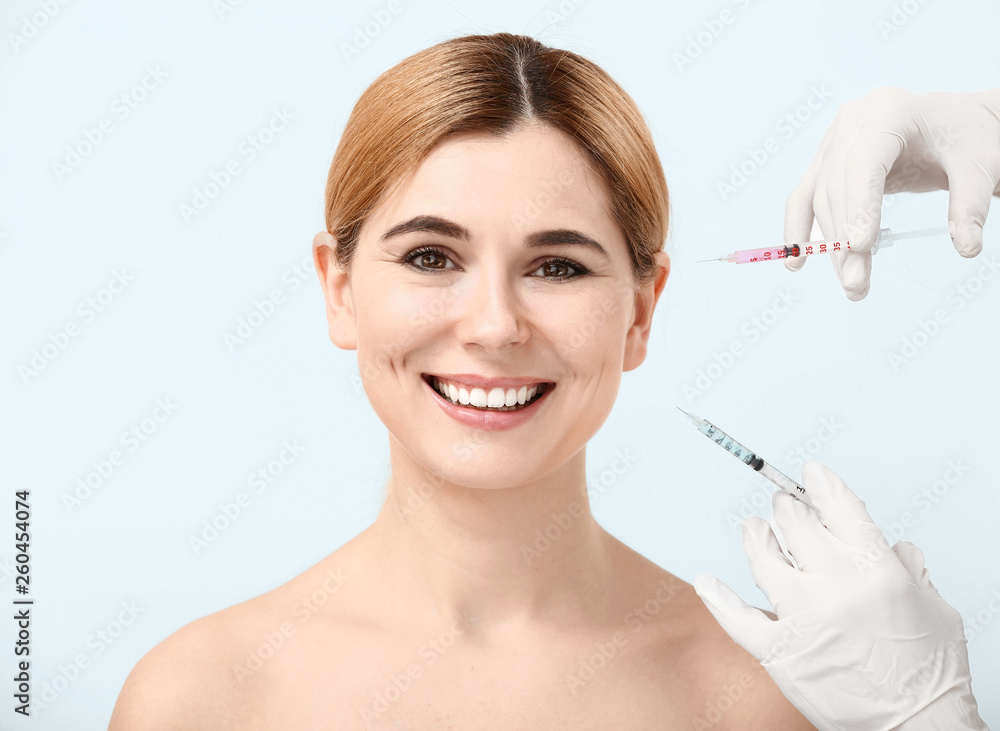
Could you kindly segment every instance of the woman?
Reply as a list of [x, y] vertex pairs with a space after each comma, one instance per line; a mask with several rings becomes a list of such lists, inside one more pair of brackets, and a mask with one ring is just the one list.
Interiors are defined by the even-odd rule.
[[787, 702], [757, 661], [731, 641], [689, 586], [605, 533], [590, 514], [585, 481], [585, 446], [610, 413], [621, 375], [643, 363], [654, 308], [669, 273], [669, 258], [661, 250], [667, 226], [667, 189], [650, 134], [632, 99], [594, 63], [523, 37], [499, 34], [455, 39], [415, 54], [381, 76], [357, 102], [331, 166], [326, 199], [327, 230], [314, 238], [315, 263], [326, 301], [330, 337], [339, 348], [356, 349], [365, 392], [390, 434], [391, 473], [385, 502], [374, 524], [307, 572], [262, 596], [192, 623], [156, 647], [132, 670], [115, 709], [111, 729], [457, 728], [806, 729], [812, 726]]

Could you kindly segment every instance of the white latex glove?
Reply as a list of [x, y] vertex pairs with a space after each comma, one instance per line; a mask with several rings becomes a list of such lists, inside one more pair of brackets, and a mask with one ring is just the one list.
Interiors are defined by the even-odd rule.
[[730, 588], [713, 576], [699, 575], [693, 583], [697, 592], [729, 636], [760, 661], [787, 699], [820, 731], [887, 731], [891, 729], [959, 731], [988, 729], [980, 718], [973, 694], [962, 619], [931, 584], [920, 550], [906, 541], [890, 547], [863, 504], [831, 469], [816, 462], [806, 462], [801, 475], [816, 510], [780, 490], [774, 494], [774, 517], [796, 566], [787, 559], [768, 523], [757, 517], [743, 522], [743, 541], [754, 579], [773, 606], [776, 620], [744, 603]]
[[[871, 268], [871, 250], [880, 229], [882, 193], [950, 190], [948, 219], [955, 248], [964, 257], [978, 256], [982, 248], [982, 232], [992, 196], [1000, 194], [1000, 89], [967, 93], [937, 92], [917, 95], [902, 89], [885, 87], [843, 105], [822, 141], [818, 153], [786, 204], [784, 241], [788, 244], [809, 241], [814, 215], [825, 237], [849, 241], [853, 250], [830, 253], [834, 270], [849, 299], [858, 301], [868, 294]], [[807, 256], [785, 259], [786, 266], [794, 272], [803, 266]]]

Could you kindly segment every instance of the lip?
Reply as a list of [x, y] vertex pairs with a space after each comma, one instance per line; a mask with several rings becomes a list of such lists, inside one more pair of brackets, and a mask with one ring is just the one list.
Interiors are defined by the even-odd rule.
[[547, 400], [555, 385], [550, 381], [507, 378], [487, 379], [467, 374], [460, 376], [446, 376], [442, 374], [433, 374], [438, 377], [481, 388], [487, 388], [476, 383], [490, 383], [492, 387], [517, 387], [543, 383], [548, 384], [544, 392], [528, 406], [514, 411], [493, 411], [460, 406], [443, 397], [430, 383], [430, 374], [423, 374], [422, 379], [432, 396], [446, 414], [464, 425], [488, 431], [501, 431], [514, 428], [532, 419]]

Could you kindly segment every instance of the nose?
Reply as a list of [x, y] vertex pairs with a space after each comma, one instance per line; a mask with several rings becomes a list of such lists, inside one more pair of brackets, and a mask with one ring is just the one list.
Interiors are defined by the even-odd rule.
[[467, 281], [469, 288], [460, 304], [456, 332], [463, 344], [479, 346], [488, 351], [499, 351], [525, 342], [529, 331], [524, 304], [516, 283], [509, 273], [498, 267], [490, 269], [482, 268], [477, 276]]

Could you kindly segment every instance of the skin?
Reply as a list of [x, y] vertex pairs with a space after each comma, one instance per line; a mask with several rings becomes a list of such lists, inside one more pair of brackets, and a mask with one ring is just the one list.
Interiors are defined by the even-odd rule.
[[[611, 216], [603, 185], [573, 141], [552, 128], [527, 124], [506, 137], [465, 137], [443, 142], [366, 220], [349, 272], [335, 266], [332, 236], [320, 232], [313, 241], [316, 267], [326, 300], [330, 337], [341, 348], [356, 349], [365, 392], [390, 433], [391, 474], [386, 501], [373, 525], [304, 574], [260, 597], [193, 622], [153, 649], [134, 669], [121, 692], [110, 729], [442, 728], [811, 729], [756, 662], [727, 636], [689, 586], [606, 533], [592, 517], [586, 495], [585, 446], [611, 411], [623, 372], [638, 367], [645, 357], [653, 310], [669, 274], [669, 258], [660, 251], [655, 279], [641, 288], [634, 284], [624, 237]], [[456, 422], [437, 405], [422, 373], [528, 376], [557, 384], [531, 420], [507, 431], [484, 431]], [[466, 228], [468, 240], [426, 231], [381, 239], [393, 225], [432, 214]], [[570, 228], [598, 242], [608, 255], [578, 244], [526, 247], [529, 233]], [[435, 271], [420, 271], [403, 261], [412, 249], [432, 244], [445, 254], [417, 260]], [[546, 262], [554, 257], [569, 259], [590, 272], [560, 281], [580, 269]]]

